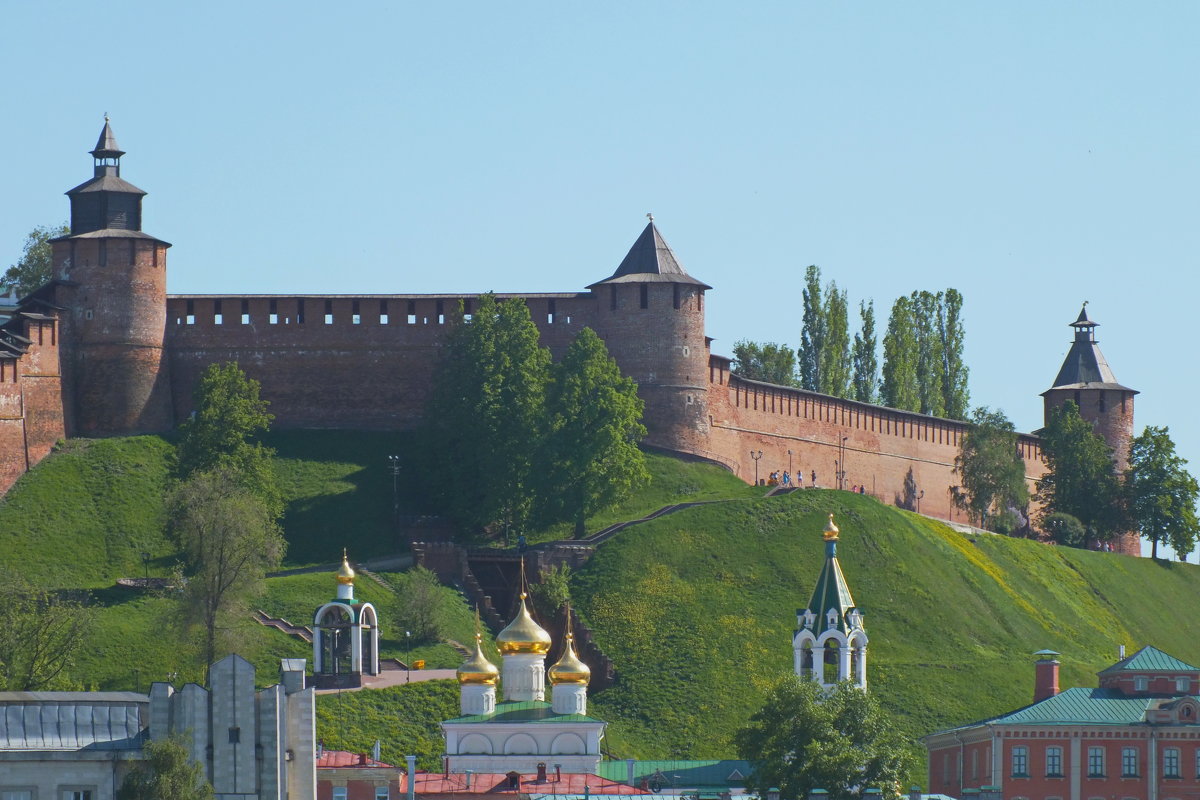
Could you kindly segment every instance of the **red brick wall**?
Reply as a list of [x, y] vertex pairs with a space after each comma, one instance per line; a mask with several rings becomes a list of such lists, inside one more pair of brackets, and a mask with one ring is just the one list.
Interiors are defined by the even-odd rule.
[[[757, 466], [760, 480], [772, 473], [789, 469], [788, 449], [792, 450], [790, 471], [803, 476], [805, 485], [811, 485], [811, 473], [816, 470], [818, 487], [836, 487], [836, 462], [841, 461], [840, 438], [846, 436], [844, 489], [865, 486], [865, 492], [891, 504], [903, 497], [906, 474], [912, 469], [918, 492], [925, 491], [919, 505], [922, 513], [966, 523], [963, 512], [952, 507], [949, 490], [958, 483], [952, 469], [967, 427], [964, 423], [864, 404], [804, 391], [746, 381], [728, 371], [728, 361], [714, 357], [711, 364], [711, 380], [708, 407], [711, 417], [710, 456], [730, 467], [740, 477], [753, 483], [756, 468], [750, 451], [764, 453]], [[1022, 435], [1020, 444], [1030, 485], [1045, 472], [1036, 438]]]
[[[175, 296], [167, 300], [167, 325], [175, 416], [180, 421], [192, 411], [192, 390], [207, 365], [235, 360], [249, 376], [259, 381], [279, 427], [376, 429], [413, 428], [421, 419], [450, 319], [460, 300], [473, 301], [470, 296]], [[543, 342], [558, 357], [584, 326], [591, 296], [566, 293], [526, 297]], [[386, 325], [381, 320], [381, 303], [386, 303]], [[301, 302], [304, 321], [299, 323]]]
[[23, 335], [32, 341], [28, 351], [22, 359], [20, 380], [25, 421], [25, 433], [29, 464], [35, 464], [49, 454], [55, 443], [66, 436], [59, 358], [57, 322], [51, 321], [27, 321]]
[[15, 358], [0, 358], [0, 492], [5, 492], [28, 468], [23, 409], [19, 379], [19, 360]]

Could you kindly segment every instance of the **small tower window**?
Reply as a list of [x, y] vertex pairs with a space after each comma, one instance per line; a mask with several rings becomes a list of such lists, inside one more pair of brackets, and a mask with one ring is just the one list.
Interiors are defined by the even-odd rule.
[[681, 293], [679, 284], [673, 284], [673, 308], [677, 310], [681, 308]]
[[213, 322], [215, 325], [219, 325], [223, 324], [222, 301], [218, 299], [214, 300], [213, 311]]
[[358, 300], [352, 301], [351, 319], [352, 325], [357, 325], [361, 324], [360, 304]]
[[303, 298], [297, 298], [297, 311], [296, 320], [297, 324], [305, 324], [305, 302]]
[[444, 301], [440, 299], [436, 301], [435, 307], [435, 311], [437, 319], [437, 324], [441, 325], [445, 323], [444, 306]]
[[250, 324], [251, 318], [250, 320], [249, 301], [244, 299], [241, 302], [241, 324]]
[[640, 291], [640, 309], [648, 309], [648, 285], [643, 284], [639, 287]]
[[379, 325], [385, 325], [389, 324], [388, 301], [385, 299], [380, 300], [379, 313]]
[[326, 325], [330, 325], [334, 323], [333, 306], [333, 301], [328, 299], [324, 301], [324, 322]]
[[1106, 411], [1106, 400], [1104, 390], [1100, 390], [1098, 399], [1099, 411], [1102, 413]]
[[269, 300], [269, 319], [268, 317], [269, 324], [273, 325], [278, 324], [279, 320], [278, 311], [278, 300], [273, 298]]
[[98, 262], [101, 267], [107, 266], [107, 240], [101, 239], [98, 244]]
[[408, 324], [417, 324], [416, 307], [415, 301], [411, 300], [407, 302], [407, 320]]

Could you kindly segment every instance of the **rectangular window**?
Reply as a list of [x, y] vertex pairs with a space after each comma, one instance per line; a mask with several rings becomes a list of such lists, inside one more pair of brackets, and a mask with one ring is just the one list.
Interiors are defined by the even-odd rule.
[[1028, 749], [1023, 746], [1016, 746], [1012, 749], [1011, 758], [1011, 773], [1013, 777], [1028, 777]]
[[1046, 773], [1047, 777], [1062, 777], [1062, 747], [1053, 746], [1046, 749]]
[[214, 324], [219, 325], [223, 324], [222, 300], [214, 300], [213, 313], [214, 313], [213, 320]]
[[444, 324], [444, 301], [439, 299], [435, 304], [435, 311], [438, 325]]
[[0, 800], [32, 800], [33, 796], [33, 789], [0, 789]]
[[1138, 777], [1138, 752], [1136, 748], [1130, 747], [1122, 748], [1122, 777]]
[[278, 303], [277, 299], [269, 299], [269, 324], [273, 325], [278, 324], [279, 320], [278, 309]]
[[[1088, 777], [1099, 777], [1101, 778], [1105, 776], [1105, 768], [1104, 749], [1100, 747], [1088, 747], [1088, 766], [1087, 773]], [[1200, 763], [1200, 757], [1197, 762]]]
[[357, 325], [361, 324], [360, 304], [358, 300], [352, 301], [351, 319], [352, 325]]
[[1143, 692], [1148, 690], [1148, 678], [1143, 676], [1135, 677], [1135, 691]]
[[92, 789], [64, 789], [61, 794], [62, 800], [92, 800], [93, 794]]
[[1181, 693], [1187, 693], [1190, 689], [1190, 679], [1186, 677], [1176, 678], [1176, 690]]
[[297, 298], [297, 311], [296, 320], [297, 324], [305, 324], [305, 302], [303, 298]]
[[99, 266], [103, 267], [107, 265], [107, 241], [102, 239], [98, 244], [98, 254]]
[[1166, 778], [1181, 778], [1180, 765], [1180, 750], [1177, 748], [1165, 748], [1163, 755], [1163, 776]]
[[384, 786], [375, 787], [375, 794], [374, 796], [375, 800], [389, 800], [390, 795], [388, 787]]
[[332, 800], [347, 800], [347, 787], [343, 786], [338, 786], [332, 788]]
[[388, 301], [385, 299], [380, 301], [379, 312], [379, 325], [387, 325], [389, 322]]
[[416, 324], [417, 320], [415, 301], [407, 301], [407, 318], [408, 324]]
[[551, 298], [548, 302], [547, 324], [554, 324], [556, 313], [556, 300]]
[[681, 305], [681, 293], [679, 284], [673, 284], [673, 309], [679, 309]]
[[333, 324], [334, 317], [333, 316], [333, 305], [331, 300], [326, 300], [324, 303], [324, 322], [328, 325]]
[[648, 285], [643, 284], [638, 288], [640, 289], [639, 300], [641, 309], [648, 309]]
[[241, 300], [241, 320], [242, 324], [250, 324], [249, 300]]

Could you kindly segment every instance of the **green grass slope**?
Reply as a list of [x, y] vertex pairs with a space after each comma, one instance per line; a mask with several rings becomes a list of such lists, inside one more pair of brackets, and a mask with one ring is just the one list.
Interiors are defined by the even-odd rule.
[[617, 684], [593, 698], [595, 714], [610, 721], [608, 748], [620, 755], [657, 758], [730, 756], [732, 734], [759, 704], [770, 681], [792, 670], [790, 642], [797, 608], [806, 606], [823, 558], [821, 535], [827, 513], [833, 512], [842, 532], [838, 555], [870, 635], [869, 677], [871, 688], [913, 736], [1028, 704], [1033, 690], [1032, 652], [1046, 647], [1063, 653], [1062, 684], [1094, 686], [1094, 673], [1116, 659], [1117, 645], [1153, 644], [1192, 663], [1200, 663], [1200, 644], [1183, 634], [1182, 622], [1197, 611], [1200, 568], [1049, 546], [992, 535], [965, 536], [935, 522], [848, 492], [808, 490], [776, 498], [740, 500], [692, 509], [628, 530], [604, 545], [573, 580], [573, 600], [618, 668]]

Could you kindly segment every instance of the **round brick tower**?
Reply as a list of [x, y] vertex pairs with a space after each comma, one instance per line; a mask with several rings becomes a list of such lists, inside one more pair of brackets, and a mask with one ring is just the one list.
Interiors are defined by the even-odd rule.
[[593, 325], [624, 373], [636, 381], [645, 406], [646, 444], [661, 449], [695, 454], [707, 452], [708, 429], [707, 392], [708, 357], [704, 331], [704, 292], [711, 287], [687, 274], [651, 219], [613, 275], [588, 287], [597, 302]]
[[63, 379], [68, 435], [96, 436], [156, 432], [170, 429], [173, 424], [164, 344], [166, 317], [166, 250], [171, 245], [141, 231], [141, 202], [145, 193], [120, 177], [120, 151], [107, 118], [95, 149], [91, 153], [94, 159], [94, 178], [66, 192], [71, 202], [71, 234], [53, 241], [55, 299], [65, 308], [63, 328]]
[[[1051, 412], [1071, 400], [1078, 406], [1082, 418], [1092, 423], [1094, 429], [1112, 449], [1115, 469], [1122, 474], [1128, 466], [1133, 429], [1134, 397], [1138, 392], [1118, 383], [1096, 341], [1094, 331], [1098, 324], [1088, 318], [1085, 303], [1077, 319], [1069, 325], [1075, 330], [1074, 340], [1052, 387], [1043, 393], [1045, 422], [1049, 422]], [[1136, 531], [1120, 533], [1114, 541], [1114, 551], [1130, 555], [1140, 555], [1140, 537]]]

